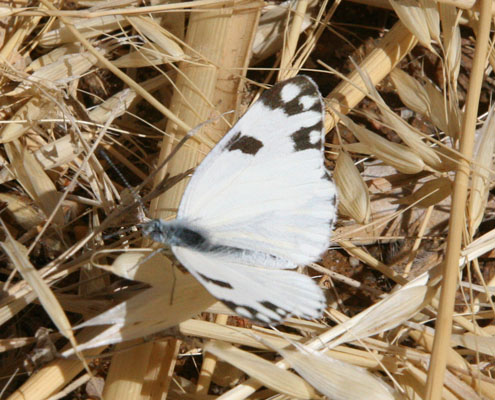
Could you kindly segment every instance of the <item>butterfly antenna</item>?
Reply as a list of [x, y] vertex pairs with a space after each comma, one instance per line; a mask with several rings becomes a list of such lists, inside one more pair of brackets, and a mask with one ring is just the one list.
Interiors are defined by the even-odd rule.
[[144, 207], [144, 205], [140, 196], [135, 193], [132, 187], [121, 171], [109, 157], [106, 152], [102, 149], [101, 148], [98, 152], [101, 157], [105, 159], [105, 160], [117, 174], [126, 187], [130, 190], [134, 197], [137, 202], [143, 207]]

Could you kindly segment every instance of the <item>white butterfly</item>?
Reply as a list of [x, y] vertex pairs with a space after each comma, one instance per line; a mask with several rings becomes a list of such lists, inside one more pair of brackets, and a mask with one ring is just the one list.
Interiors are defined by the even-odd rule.
[[326, 304], [323, 292], [311, 278], [290, 270], [318, 260], [329, 244], [331, 232], [336, 215], [336, 190], [324, 167], [323, 138], [323, 101], [315, 83], [308, 77], [300, 76], [278, 83], [263, 94], [213, 149], [196, 169], [186, 189], [179, 207], [177, 217], [174, 221], [152, 220], [145, 225], [144, 232], [155, 241], [169, 244], [179, 262], [213, 295], [241, 316], [266, 323], [278, 322], [291, 315], [307, 318], [320, 317]]

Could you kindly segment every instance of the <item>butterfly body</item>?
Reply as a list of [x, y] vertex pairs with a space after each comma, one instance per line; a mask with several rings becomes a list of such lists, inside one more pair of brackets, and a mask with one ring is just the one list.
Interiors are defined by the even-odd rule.
[[328, 247], [336, 212], [336, 190], [323, 165], [323, 103], [317, 87], [310, 78], [300, 76], [277, 84], [262, 95], [198, 166], [189, 183], [180, 204], [176, 221], [153, 220], [144, 227], [145, 233], [156, 241], [170, 245], [175, 256], [212, 294], [240, 315], [266, 323], [277, 322], [291, 315], [312, 318], [320, 317], [326, 301], [321, 290], [311, 278], [290, 270], [297, 266], [316, 261]]
[[236, 247], [213, 243], [209, 239], [208, 234], [203, 230], [199, 230], [180, 220], [166, 221], [155, 219], [146, 224], [143, 229], [145, 234], [154, 241], [167, 244], [173, 249], [178, 247], [187, 248], [191, 250], [205, 253], [209, 253], [218, 257], [231, 257], [237, 260], [241, 260], [247, 264], [262, 265], [266, 267], [271, 267], [281, 269], [287, 268], [291, 269], [297, 266], [289, 261], [274, 255], [250, 249]]

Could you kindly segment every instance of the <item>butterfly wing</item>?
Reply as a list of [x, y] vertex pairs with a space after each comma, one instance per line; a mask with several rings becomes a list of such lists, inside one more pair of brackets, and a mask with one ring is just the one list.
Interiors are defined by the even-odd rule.
[[224, 254], [206, 253], [183, 247], [172, 246], [173, 251], [179, 261], [186, 266], [195, 266], [190, 271], [212, 295], [224, 303], [236, 313], [241, 316], [265, 323], [275, 323], [288, 317], [294, 315], [309, 319], [320, 317], [325, 306], [325, 298], [320, 288], [311, 278], [293, 271], [269, 269], [257, 265], [250, 260], [248, 264], [244, 263], [242, 259]]
[[[326, 249], [329, 243], [331, 231], [336, 214], [336, 194], [335, 187], [328, 177], [323, 165], [323, 102], [315, 84], [309, 77], [299, 76], [277, 84], [263, 94], [207, 156], [195, 171], [186, 189], [179, 208], [178, 217], [205, 231], [212, 242], [234, 247], [251, 249], [287, 259], [296, 264], [305, 264], [317, 260]], [[190, 269], [191, 264], [184, 264]]]

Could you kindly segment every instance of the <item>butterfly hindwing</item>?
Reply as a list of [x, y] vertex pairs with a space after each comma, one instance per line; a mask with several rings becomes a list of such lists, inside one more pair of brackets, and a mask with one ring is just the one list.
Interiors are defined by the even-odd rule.
[[238, 257], [221, 254], [210, 254], [182, 247], [171, 247], [177, 258], [184, 266], [195, 266], [189, 270], [212, 295], [221, 301], [239, 315], [248, 318], [265, 323], [279, 322], [291, 315], [295, 315], [305, 318], [319, 318], [325, 306], [325, 299], [322, 291], [311, 278], [293, 271], [284, 270], [268, 269], [252, 263], [246, 264]]

